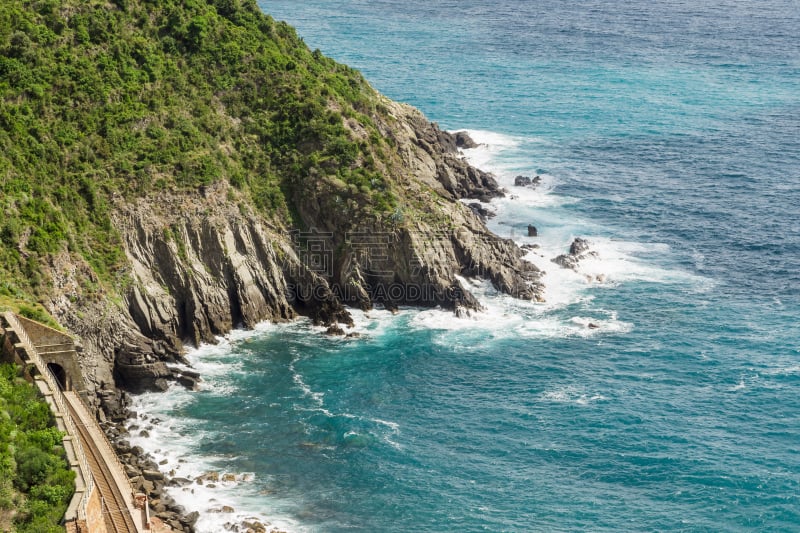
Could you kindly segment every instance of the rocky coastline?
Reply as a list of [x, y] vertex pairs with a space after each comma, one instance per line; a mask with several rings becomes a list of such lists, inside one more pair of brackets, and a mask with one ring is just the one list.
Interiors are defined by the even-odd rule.
[[20, 28], [0, 48], [0, 60], [18, 73], [4, 87], [8, 109], [3, 152], [5, 215], [0, 243], [3, 297], [18, 308], [36, 303], [35, 316], [56, 322], [81, 342], [76, 356], [87, 401], [128, 467], [135, 487], [150, 495], [153, 510], [175, 529], [192, 531], [193, 518], [164, 495], [169, 480], [145, 452], [127, 443], [126, 422], [137, 415], [129, 410], [129, 394], [166, 390], [173, 382], [194, 390], [202, 377], [185, 365], [185, 348], [211, 342], [235, 328], [251, 328], [261, 321], [282, 322], [305, 316], [332, 335], [348, 335], [353, 322], [349, 309], [439, 307], [462, 317], [482, 308], [463, 278], [487, 279], [499, 291], [524, 300], [542, 300], [541, 273], [514, 242], [488, 231], [486, 202], [505, 194], [492, 175], [470, 165], [462, 152], [477, 145], [466, 133], [448, 133], [411, 106], [394, 102], [377, 93], [358, 72], [310, 50], [289, 25], [269, 18], [254, 1], [173, 3], [116, 2], [103, 7], [67, 0], [38, 7], [9, 2], [4, 7]]
[[[297, 240], [297, 231], [268, 221], [238, 201], [229, 185], [220, 182], [191, 194], [173, 193], [132, 201], [117, 200], [112, 219], [122, 238], [129, 266], [125, 272], [121, 302], [82, 297], [78, 288], [80, 276], [93, 276], [92, 271], [66, 254], [55, 257], [50, 266], [55, 288], [46, 306], [62, 324], [80, 337], [85, 347], [79, 362], [93, 397], [99, 422], [111, 440], [135, 488], [148, 494], [154, 515], [176, 531], [193, 531], [197, 513], [178, 506], [166, 493], [173, 481], [145, 451], [129, 443], [126, 422], [138, 415], [130, 411], [129, 393], [166, 389], [172, 381], [194, 390], [202, 376], [195, 372], [175, 369], [175, 363], [186, 363], [182, 355], [186, 345], [215, 342], [215, 338], [237, 327], [249, 328], [264, 320], [279, 322], [303, 316], [328, 327], [328, 334], [345, 334], [352, 321], [347, 307], [369, 309], [377, 305], [391, 310], [404, 305], [448, 308], [460, 317], [481, 305], [456, 276], [488, 278], [499, 291], [530, 300], [541, 300], [540, 271], [522, 258], [525, 253], [512, 241], [499, 238], [484, 226], [485, 214], [461, 202], [462, 198], [484, 202], [505, 194], [492, 176], [467, 164], [460, 149], [476, 145], [466, 134], [444, 132], [409, 106], [391, 103], [391, 120], [381, 123], [385, 134], [396, 142], [402, 185], [408, 198], [426, 198], [399, 215], [400, 219], [362, 217], [357, 228], [337, 213], [326, 212], [308, 198], [305, 203], [306, 238], [322, 236], [317, 244], [324, 250], [344, 250], [321, 257], [331, 262], [324, 271], [315, 267], [305, 244]], [[378, 235], [383, 241], [355, 242], [353, 235]], [[336, 193], [322, 188], [321, 197]]]
[[[541, 300], [540, 271], [522, 258], [524, 253], [513, 241], [492, 235], [478, 214], [460, 199], [487, 200], [504, 194], [492, 176], [469, 165], [458, 151], [468, 137], [444, 132], [407, 105], [393, 104], [394, 124], [384, 126], [398, 147], [406, 205], [393, 217], [351, 217], [320, 209], [312, 212], [310, 198], [301, 210], [306, 213], [304, 232], [268, 221], [243, 203], [228, 184], [221, 182], [193, 193], [172, 193], [130, 201], [117, 199], [112, 220], [122, 237], [128, 264], [120, 275], [120, 302], [82, 294], [78, 283], [82, 276], [95, 277], [88, 267], [67, 254], [56, 255], [48, 266], [55, 290], [49, 295], [46, 306], [65, 327], [82, 339], [85, 349], [81, 364], [89, 390], [100, 390], [108, 385], [126, 391], [164, 390], [170, 381], [178, 381], [191, 388], [198, 376], [190, 372], [170, 370], [169, 364], [183, 362], [184, 344], [215, 343], [215, 337], [238, 327], [248, 328], [265, 319], [278, 322], [305, 316], [336, 331], [353, 323], [347, 307], [369, 309], [376, 305], [391, 309], [404, 305], [472, 310], [481, 306], [457, 276], [489, 279], [499, 291], [527, 300]], [[321, 185], [320, 198], [330, 194]], [[378, 236], [375, 241], [362, 240], [367, 236]], [[319, 246], [319, 257], [314, 257], [314, 246]]]

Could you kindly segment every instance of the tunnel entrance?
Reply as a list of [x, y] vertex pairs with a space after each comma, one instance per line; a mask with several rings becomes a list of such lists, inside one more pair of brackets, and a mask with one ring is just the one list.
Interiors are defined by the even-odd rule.
[[63, 391], [70, 390], [68, 378], [65, 369], [61, 366], [55, 363], [47, 363], [47, 368], [50, 373], [54, 376], [59, 387]]

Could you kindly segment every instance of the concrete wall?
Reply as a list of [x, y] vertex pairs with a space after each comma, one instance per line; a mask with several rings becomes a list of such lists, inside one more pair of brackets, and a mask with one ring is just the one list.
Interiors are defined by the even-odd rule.
[[23, 365], [24, 363], [17, 354], [14, 346], [18, 341], [16, 334], [5, 321], [2, 315], [0, 315], [0, 335], [2, 335], [2, 341], [0, 344], [0, 361], [6, 363], [11, 363], [19, 365]]
[[16, 316], [18, 320], [37, 349], [41, 358], [46, 364], [53, 363], [58, 365], [65, 371], [67, 379], [65, 389], [80, 392], [84, 392], [86, 388], [78, 362], [74, 339], [69, 335], [24, 317]]
[[74, 344], [74, 339], [67, 334], [30, 319], [17, 315], [16, 318], [23, 327], [35, 345], [39, 345]]
[[36, 373], [35, 368], [31, 362], [24, 347], [20, 344], [20, 340], [16, 332], [12, 328], [7, 328], [7, 324], [2, 319], [2, 315], [0, 315], [0, 321], [3, 325], [2, 349], [0, 351], [0, 361], [18, 365], [21, 369], [23, 378], [32, 383]]
[[87, 531], [90, 533], [107, 533], [106, 524], [102, 512], [102, 507], [99, 492], [96, 485], [90, 496], [86, 513], [86, 519]]

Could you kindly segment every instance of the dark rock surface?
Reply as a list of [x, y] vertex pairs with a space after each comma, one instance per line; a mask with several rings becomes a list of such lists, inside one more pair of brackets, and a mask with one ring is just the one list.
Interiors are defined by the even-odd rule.
[[541, 183], [541, 177], [537, 175], [532, 178], [528, 176], [519, 175], [515, 177], [514, 184], [516, 186], [523, 187], [530, 186], [535, 187]]
[[470, 149], [475, 148], [479, 146], [465, 131], [459, 131], [454, 133], [455, 138], [456, 146], [461, 149]]
[[591, 252], [589, 242], [585, 239], [579, 237], [574, 239], [570, 246], [568, 253], [560, 255], [551, 260], [561, 267], [576, 270], [580, 261], [588, 257], [597, 256], [596, 252]]
[[495, 212], [489, 209], [483, 204], [479, 202], [472, 202], [467, 205], [474, 213], [480, 217], [483, 222], [487, 220], [496, 216]]

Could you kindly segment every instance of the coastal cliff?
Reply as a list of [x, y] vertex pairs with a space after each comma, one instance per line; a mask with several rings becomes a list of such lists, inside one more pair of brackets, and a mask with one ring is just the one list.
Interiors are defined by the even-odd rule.
[[19, 5], [4, 0], [0, 28], [2, 123], [0, 138], [4, 220], [0, 233], [0, 272], [6, 280], [1, 291], [7, 301], [37, 302], [84, 344], [80, 363], [89, 391], [164, 389], [171, 379], [192, 386], [198, 376], [169, 366], [180, 361], [186, 346], [211, 341], [233, 328], [306, 316], [340, 335], [352, 321], [348, 308], [440, 306], [462, 315], [481, 307], [459, 277], [488, 278], [497, 289], [523, 299], [540, 299], [539, 273], [512, 241], [496, 237], [462, 200], [487, 201], [503, 194], [492, 176], [468, 165], [459, 150], [474, 145], [467, 135], [446, 133], [413, 108], [381, 97], [357, 72], [308, 49], [291, 28], [261, 13], [253, 1], [84, 3], [68, 0]]
[[128, 265], [120, 272], [119, 300], [74, 298], [81, 285], [79, 277], [92, 274], [86, 265], [72, 264], [67, 253], [56, 257], [47, 274], [56, 282], [45, 304], [66, 328], [80, 336], [85, 345], [87, 376], [94, 376], [96, 388], [111, 382], [131, 391], [166, 387], [168, 380], [181, 379], [182, 373], [168, 369], [168, 363], [180, 362], [185, 346], [211, 341], [235, 327], [251, 327], [262, 320], [283, 321], [304, 315], [338, 333], [352, 323], [347, 306], [369, 309], [378, 304], [394, 310], [399, 305], [440, 306], [462, 313], [481, 306], [457, 278], [463, 276], [489, 279], [500, 290], [524, 299], [540, 299], [537, 268], [523, 260], [518, 246], [489, 232], [482, 221], [459, 199], [492, 197], [502, 194], [491, 176], [467, 165], [450, 144], [455, 137], [423, 119], [420, 113], [406, 106], [390, 104], [397, 112], [391, 133], [398, 146], [398, 175], [410, 204], [396, 216], [352, 218], [347, 212], [323, 207], [337, 194], [324, 184], [302, 201], [303, 222], [309, 230], [301, 231], [260, 215], [256, 209], [242, 202], [230, 185], [222, 181], [193, 191], [167, 193], [114, 203], [111, 222], [121, 236]]
[[76, 353], [87, 396], [135, 486], [149, 495], [153, 512], [178, 530], [191, 531], [197, 517], [170, 499], [156, 462], [126, 441], [130, 391], [165, 390], [173, 381], [192, 389], [202, 377], [182, 363], [186, 347], [210, 342], [234, 328], [306, 316], [332, 335], [347, 335], [353, 309], [439, 306], [463, 317], [481, 308], [461, 279], [487, 279], [500, 291], [528, 300], [541, 299], [540, 273], [513, 242], [490, 233], [474, 206], [504, 194], [492, 176], [469, 165], [460, 150], [475, 146], [466, 134], [445, 132], [418, 111], [380, 96], [356, 71], [309, 49], [289, 26], [264, 15], [253, 0], [149, 1], [145, 0], [0, 2], [0, 287], [0, 306], [67, 329], [82, 346]]

